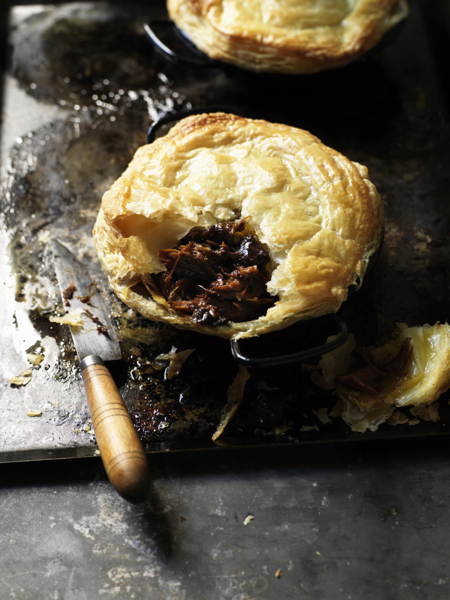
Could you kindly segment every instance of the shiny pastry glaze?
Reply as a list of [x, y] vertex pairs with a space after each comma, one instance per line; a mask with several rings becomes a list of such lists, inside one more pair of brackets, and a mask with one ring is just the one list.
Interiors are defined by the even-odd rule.
[[274, 304], [277, 298], [269, 296], [266, 290], [267, 279], [265, 272], [271, 256], [263, 247], [254, 234], [250, 232], [244, 219], [239, 221], [219, 224], [204, 228], [195, 228], [181, 239], [179, 247], [157, 251], [159, 258], [168, 270], [152, 277], [159, 291], [175, 311], [190, 315], [195, 323], [211, 325], [225, 324], [230, 321], [243, 322], [257, 318], [265, 313], [268, 307]]

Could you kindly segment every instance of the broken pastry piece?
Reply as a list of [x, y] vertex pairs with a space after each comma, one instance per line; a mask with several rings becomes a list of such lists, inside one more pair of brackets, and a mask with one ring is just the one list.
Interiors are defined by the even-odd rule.
[[82, 327], [82, 320], [80, 312], [75, 312], [68, 313], [62, 316], [55, 317], [51, 316], [49, 317], [49, 321], [53, 323], [63, 324], [67, 324], [73, 327]]
[[104, 195], [93, 234], [98, 255], [116, 293], [127, 305], [151, 319], [229, 339], [251, 337], [284, 328], [299, 320], [336, 312], [347, 297], [349, 287], [361, 285], [370, 259], [379, 247], [383, 229], [383, 205], [365, 167], [349, 160], [308, 132], [290, 126], [243, 118], [232, 114], [214, 113], [197, 115], [183, 119], [163, 137], [138, 149], [128, 168]]
[[190, 349], [178, 352], [176, 347], [172, 346], [170, 352], [166, 354], [161, 354], [156, 357], [153, 363], [153, 367], [157, 369], [161, 369], [163, 364], [167, 362], [168, 364], [165, 373], [165, 378], [170, 379], [174, 378], [179, 374], [184, 363], [195, 350], [196, 349]]
[[27, 369], [20, 372], [19, 375], [11, 377], [9, 381], [12, 385], [19, 386], [24, 386], [26, 385], [31, 381], [33, 372], [32, 373], [32, 369]]
[[242, 365], [240, 365], [236, 376], [227, 391], [227, 403], [222, 411], [220, 422], [215, 432], [212, 437], [212, 441], [216, 441], [222, 434], [230, 421], [236, 413], [240, 403], [243, 398], [245, 385], [250, 377], [248, 370]]
[[407, 17], [409, 9], [406, 0], [295, 0], [268, 0], [167, 0], [169, 15], [181, 31], [192, 41], [195, 46], [211, 58], [246, 69], [259, 72], [300, 73], [312, 73], [345, 65], [368, 52], [397, 24]]
[[[393, 336], [393, 340], [380, 348], [360, 351], [345, 374], [335, 375], [334, 380], [339, 401], [333, 411], [333, 416], [340, 415], [351, 427], [353, 431], [362, 432], [369, 430], [376, 431], [379, 425], [392, 417], [396, 408], [412, 407], [411, 411], [414, 416], [429, 412], [430, 407], [450, 386], [450, 325], [437, 323], [433, 327], [427, 324], [419, 327], [408, 327], [403, 324], [398, 324]], [[346, 363], [346, 357], [340, 359], [321, 361], [322, 374], [327, 381], [327, 366]], [[434, 407], [432, 416], [425, 420], [436, 420]], [[342, 352], [342, 348], [331, 353], [337, 356]]]

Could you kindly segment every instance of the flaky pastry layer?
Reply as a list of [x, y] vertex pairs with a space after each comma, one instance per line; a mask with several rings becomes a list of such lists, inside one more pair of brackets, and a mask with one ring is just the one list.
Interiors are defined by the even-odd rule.
[[[116, 293], [128, 305], [149, 318], [227, 338], [236, 339], [258, 335], [285, 327], [299, 320], [336, 312], [346, 298], [349, 286], [361, 284], [370, 258], [380, 244], [383, 225], [383, 204], [373, 184], [369, 181], [367, 168], [349, 160], [306, 131], [285, 125], [242, 118], [231, 114], [215, 113], [197, 115], [183, 119], [163, 137], [138, 149], [128, 168], [104, 195], [93, 234], [98, 255]], [[197, 325], [187, 316], [177, 314], [161, 298], [155, 300], [142, 284], [151, 285], [153, 274], [166, 270], [158, 257], [158, 250], [174, 247], [192, 228], [245, 218], [271, 257], [268, 292], [279, 299], [265, 315], [252, 321], [213, 326]]]
[[408, 6], [406, 0], [245, 0], [167, 0], [169, 16], [197, 47], [213, 59], [230, 63], [249, 70], [291, 73], [311, 73], [344, 65], [358, 58], [376, 45], [387, 31], [408, 15]]

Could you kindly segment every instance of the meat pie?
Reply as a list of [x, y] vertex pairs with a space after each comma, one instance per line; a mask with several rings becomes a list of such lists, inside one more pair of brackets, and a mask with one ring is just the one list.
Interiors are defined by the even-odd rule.
[[361, 285], [369, 260], [380, 244], [383, 226], [383, 203], [368, 176], [367, 168], [351, 161], [306, 131], [285, 125], [243, 118], [232, 114], [214, 113], [184, 118], [163, 137], [138, 149], [128, 168], [104, 195], [94, 230], [96, 249], [114, 290], [125, 303], [148, 318], [230, 339], [249, 337], [284, 328], [299, 320], [337, 311], [347, 296], [349, 287]]
[[380, 42], [384, 35], [408, 15], [408, 3], [403, 0], [245, 0], [168, 0], [167, 4], [170, 17], [195, 45], [211, 58], [249, 70], [288, 73], [312, 73], [345, 65], [366, 53]]

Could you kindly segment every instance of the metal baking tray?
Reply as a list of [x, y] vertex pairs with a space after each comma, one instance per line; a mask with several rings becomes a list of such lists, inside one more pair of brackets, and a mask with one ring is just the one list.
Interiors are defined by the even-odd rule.
[[[380, 427], [377, 432], [355, 434], [339, 417], [323, 424], [316, 414], [321, 407], [331, 408], [337, 398], [313, 384], [308, 373], [298, 364], [263, 369], [253, 368], [240, 409], [216, 443], [211, 440], [226, 400], [226, 390], [238, 369], [226, 341], [148, 322], [119, 302], [110, 289], [94, 252], [91, 232], [103, 193], [125, 168], [137, 148], [146, 142], [147, 129], [162, 116], [211, 105], [239, 106], [247, 115], [304, 128], [353, 160], [366, 165], [386, 207], [386, 229], [382, 253], [360, 291], [349, 298], [339, 313], [362, 346], [386, 343], [398, 321], [415, 326], [449, 319], [450, 276], [450, 206], [447, 199], [450, 169], [449, 86], [444, 75], [449, 63], [447, 16], [439, 3], [411, 2], [411, 15], [397, 39], [377, 55], [341, 69], [305, 76], [275, 75], [189, 69], [168, 62], [150, 46], [142, 26], [149, 20], [166, 17], [164, 2], [126, 2], [9, 3], [0, 7], [3, 45], [1, 156], [0, 285], [0, 387], [1, 393], [0, 462], [93, 456], [97, 452], [71, 338], [63, 327], [48, 322], [60, 305], [49, 242], [54, 237], [62, 239], [87, 266], [113, 317], [125, 356], [113, 372], [148, 452], [332, 442], [444, 435], [450, 430], [449, 393], [440, 398], [440, 421]], [[282, 353], [325, 340], [328, 333], [324, 324], [305, 324], [257, 341], [256, 353], [278, 346]], [[178, 350], [195, 349], [175, 379], [165, 379], [164, 365], [156, 357], [175, 346]], [[8, 379], [30, 367], [27, 353], [42, 354], [45, 358], [26, 386], [13, 386]]]

